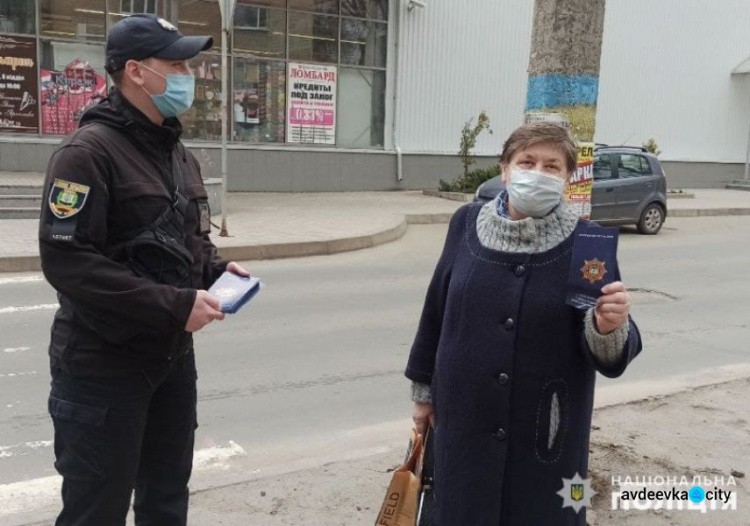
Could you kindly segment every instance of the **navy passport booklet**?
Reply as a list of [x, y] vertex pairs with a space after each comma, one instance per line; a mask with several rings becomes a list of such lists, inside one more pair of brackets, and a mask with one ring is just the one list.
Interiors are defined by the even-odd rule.
[[224, 272], [220, 277], [208, 291], [212, 295], [220, 301], [222, 313], [234, 314], [238, 311], [254, 297], [263, 287], [259, 278], [253, 277], [242, 277], [229, 272]]
[[596, 306], [598, 298], [602, 295], [601, 288], [610, 283], [614, 282], [617, 272], [617, 247], [619, 230], [615, 228], [605, 228], [589, 228], [576, 233], [575, 237], [568, 282], [567, 304], [580, 309], [586, 309]]

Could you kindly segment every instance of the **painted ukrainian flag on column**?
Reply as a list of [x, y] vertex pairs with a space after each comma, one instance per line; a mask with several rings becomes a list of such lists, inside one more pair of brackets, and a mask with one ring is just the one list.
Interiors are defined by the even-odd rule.
[[529, 69], [526, 109], [526, 113], [561, 113], [566, 115], [572, 133], [577, 140], [583, 142], [593, 142], [595, 127], [595, 119], [599, 85], [599, 76], [604, 20], [605, 0], [535, 0], [534, 22]]

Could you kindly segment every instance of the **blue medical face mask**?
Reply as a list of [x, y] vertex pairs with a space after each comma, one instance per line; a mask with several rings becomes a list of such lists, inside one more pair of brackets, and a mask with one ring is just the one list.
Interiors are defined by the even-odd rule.
[[155, 105], [164, 118], [178, 117], [190, 109], [194, 101], [195, 85], [195, 80], [193, 74], [169, 74], [165, 76], [145, 65], [141, 63], [140, 65], [165, 79], [166, 81], [166, 88], [163, 94], [157, 95], [150, 94], [143, 86], [144, 91], [148, 93]]

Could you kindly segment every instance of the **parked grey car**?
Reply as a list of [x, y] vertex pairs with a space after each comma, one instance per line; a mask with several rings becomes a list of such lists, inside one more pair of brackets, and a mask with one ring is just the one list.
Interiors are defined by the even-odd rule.
[[[639, 147], [614, 147], [603, 145], [597, 145], [595, 153], [591, 219], [604, 225], [622, 225], [635, 224], [641, 234], [653, 235], [659, 232], [667, 217], [666, 179], [663, 169], [656, 156]], [[477, 191], [475, 200], [486, 202], [493, 199], [505, 188], [500, 175], [482, 184]]]

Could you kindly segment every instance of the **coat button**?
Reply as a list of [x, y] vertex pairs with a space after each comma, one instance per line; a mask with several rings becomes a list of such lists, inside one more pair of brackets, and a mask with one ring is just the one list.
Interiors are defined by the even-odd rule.
[[524, 266], [522, 265], [518, 265], [515, 269], [515, 275], [518, 277], [522, 277], [525, 273], [526, 270]]
[[496, 431], [493, 435], [497, 440], [502, 441], [506, 439], [507, 435], [504, 429], [502, 428], [501, 428]]
[[508, 384], [507, 383], [510, 377], [505, 373], [501, 373], [498, 377], [498, 382], [502, 385]]
[[507, 330], [511, 330], [515, 327], [515, 323], [513, 319], [512, 318], [508, 318], [505, 322], [504, 325]]

